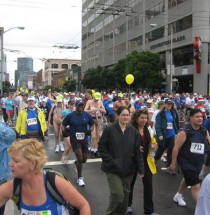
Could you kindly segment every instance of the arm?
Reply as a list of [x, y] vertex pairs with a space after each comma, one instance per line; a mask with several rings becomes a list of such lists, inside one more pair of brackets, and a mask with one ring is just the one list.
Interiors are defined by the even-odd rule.
[[8, 200], [12, 198], [13, 190], [13, 180], [12, 180], [8, 181], [8, 182], [1, 185], [0, 188], [0, 207], [4, 205]]
[[186, 140], [186, 133], [183, 131], [181, 131], [178, 135], [176, 140], [175, 143], [172, 154], [172, 159], [171, 163], [170, 168], [171, 171], [175, 171], [176, 163], [179, 150], [183, 145]]
[[156, 121], [155, 125], [156, 135], [157, 136], [159, 140], [163, 140], [163, 136], [161, 123], [161, 119], [160, 112], [159, 112], [156, 117]]
[[99, 109], [101, 113], [107, 114], [106, 113], [106, 111], [102, 102], [100, 102], [100, 109]]
[[64, 199], [71, 204], [71, 205], [75, 207], [80, 211], [80, 215], [90, 215], [91, 213], [89, 204], [85, 198], [75, 189], [73, 185], [66, 180], [58, 176], [56, 176], [55, 180], [55, 184], [57, 189]]

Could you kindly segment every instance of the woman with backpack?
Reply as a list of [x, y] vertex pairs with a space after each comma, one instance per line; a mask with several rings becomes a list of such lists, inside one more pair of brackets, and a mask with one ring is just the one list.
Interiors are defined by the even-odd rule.
[[[69, 215], [69, 211], [66, 205], [71, 205], [79, 210], [80, 215], [91, 215], [89, 204], [79, 192], [75, 189], [71, 183], [63, 178], [58, 176], [57, 174], [51, 175], [55, 178], [49, 177], [48, 172], [43, 171], [43, 167], [47, 161], [47, 157], [46, 152], [42, 143], [35, 139], [25, 139], [18, 141], [14, 142], [12, 146], [9, 149], [9, 155], [11, 158], [11, 162], [9, 163], [12, 173], [13, 179], [7, 182], [0, 186], [0, 207], [6, 203], [9, 199], [13, 199], [15, 203], [16, 203], [22, 214], [42, 214], [65, 215]], [[57, 199], [51, 194], [55, 192], [61, 196], [63, 204], [59, 204]], [[51, 190], [47, 187], [49, 182], [51, 185]], [[20, 189], [16, 189], [19, 184]], [[54, 192], [51, 192], [52, 189]]]

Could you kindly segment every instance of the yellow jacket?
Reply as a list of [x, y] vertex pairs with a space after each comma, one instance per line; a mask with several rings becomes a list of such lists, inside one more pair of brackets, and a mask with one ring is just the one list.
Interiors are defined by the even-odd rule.
[[[155, 161], [154, 157], [151, 157], [150, 154], [152, 150], [149, 146], [149, 149], [147, 157], [147, 162], [150, 169], [153, 175], [154, 174], [157, 172], [156, 167]], [[155, 144], [157, 148], [157, 144], [155, 137], [153, 136], [155, 136], [154, 132], [150, 126], [149, 125], [148, 129], [150, 133], [151, 139], [150, 145], [153, 144]]]
[[[16, 124], [16, 128], [15, 129], [17, 134], [17, 138], [23, 135], [26, 135], [27, 131], [27, 108], [26, 108], [22, 110], [21, 110], [18, 116]], [[35, 108], [37, 109], [38, 121], [39, 122], [42, 133], [42, 136], [46, 136], [47, 134], [47, 126], [44, 113], [43, 112], [40, 108]]]

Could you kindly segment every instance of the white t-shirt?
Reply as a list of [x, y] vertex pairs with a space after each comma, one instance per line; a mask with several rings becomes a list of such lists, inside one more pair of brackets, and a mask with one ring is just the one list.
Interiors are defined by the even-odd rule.
[[154, 110], [156, 111], [154, 112], [152, 117], [151, 122], [155, 123], [154, 124], [152, 128], [155, 134], [156, 134], [155, 126], [156, 118], [157, 114], [160, 112], [159, 108], [158, 110]]

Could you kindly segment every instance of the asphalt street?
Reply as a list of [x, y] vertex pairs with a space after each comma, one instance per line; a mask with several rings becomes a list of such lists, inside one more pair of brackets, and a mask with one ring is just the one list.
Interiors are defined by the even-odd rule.
[[[49, 135], [49, 139], [45, 144], [44, 142], [48, 156], [48, 162], [46, 166], [47, 168], [51, 168], [64, 174], [68, 177], [71, 182], [78, 190], [88, 201], [91, 207], [92, 215], [104, 215], [108, 206], [109, 198], [109, 188], [107, 182], [105, 173], [102, 172], [100, 168], [101, 164], [101, 159], [88, 159], [88, 162], [84, 166], [83, 171], [83, 175], [86, 186], [84, 187], [78, 187], [76, 183], [77, 178], [77, 174], [74, 169], [74, 165], [73, 163], [75, 156], [72, 150], [69, 155], [70, 162], [71, 163], [67, 165], [60, 162], [62, 152], [56, 153], [54, 152], [55, 144], [54, 137], [52, 129]], [[160, 168], [165, 168], [165, 164], [160, 161], [158, 163], [158, 172], [154, 175], [153, 180], [154, 204], [156, 213], [161, 214], [167, 215], [172, 214], [184, 214], [182, 215], [194, 214], [195, 204], [191, 197], [190, 189], [188, 189], [184, 196], [187, 206], [185, 207], [180, 207], [173, 201], [173, 197], [177, 191], [179, 184], [183, 175], [177, 173], [174, 177], [170, 175]], [[142, 180], [139, 178], [136, 182], [134, 190], [134, 194], [133, 203], [132, 207], [134, 215], [139, 215], [144, 214], [143, 207], [143, 191]], [[7, 206], [7, 211], [4, 215], [9, 215], [18, 214], [17, 210], [13, 208], [13, 203], [10, 202]]]

